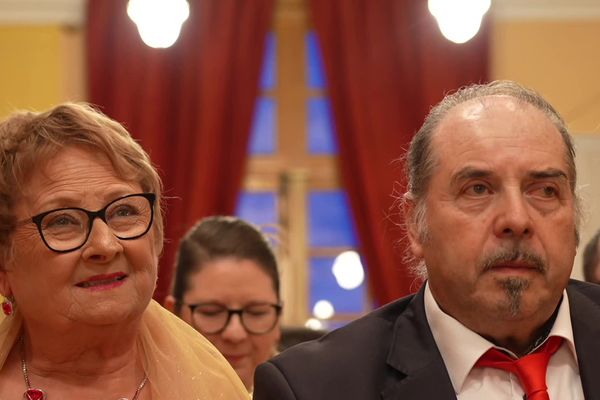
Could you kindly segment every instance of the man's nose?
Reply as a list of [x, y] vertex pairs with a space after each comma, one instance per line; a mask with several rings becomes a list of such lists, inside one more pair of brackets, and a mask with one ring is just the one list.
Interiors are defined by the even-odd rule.
[[497, 214], [494, 226], [494, 232], [498, 237], [505, 238], [518, 238], [531, 236], [533, 233], [533, 229], [530, 206], [524, 194], [519, 190], [511, 190], [501, 194], [497, 200]]

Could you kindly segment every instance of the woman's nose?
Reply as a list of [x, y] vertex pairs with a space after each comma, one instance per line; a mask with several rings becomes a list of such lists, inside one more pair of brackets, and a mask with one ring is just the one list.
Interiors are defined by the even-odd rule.
[[248, 333], [243, 325], [239, 314], [235, 314], [231, 316], [230, 321], [221, 334], [223, 339], [236, 342], [246, 339], [248, 337]]
[[87, 259], [105, 262], [110, 260], [123, 250], [122, 244], [105, 222], [98, 218], [93, 221], [89, 236], [83, 248], [83, 257], [87, 258]]

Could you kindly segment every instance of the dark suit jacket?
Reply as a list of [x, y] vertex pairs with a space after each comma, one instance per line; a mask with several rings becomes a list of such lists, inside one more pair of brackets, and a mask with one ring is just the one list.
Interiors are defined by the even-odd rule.
[[[456, 399], [449, 376], [426, 320], [422, 288], [417, 294], [393, 302], [327, 335], [319, 340], [294, 346], [258, 368], [255, 375], [254, 400], [353, 400]], [[570, 305], [571, 318], [584, 393], [586, 400], [600, 400], [600, 286], [572, 280], [567, 289]]]

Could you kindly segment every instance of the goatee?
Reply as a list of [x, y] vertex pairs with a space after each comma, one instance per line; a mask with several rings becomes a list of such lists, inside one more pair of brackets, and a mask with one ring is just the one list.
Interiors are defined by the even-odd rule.
[[521, 301], [524, 291], [528, 288], [530, 284], [529, 280], [521, 278], [513, 277], [500, 280], [500, 283], [505, 291], [507, 296], [508, 304], [508, 308], [509, 312], [512, 317], [516, 317], [519, 313], [521, 309]]

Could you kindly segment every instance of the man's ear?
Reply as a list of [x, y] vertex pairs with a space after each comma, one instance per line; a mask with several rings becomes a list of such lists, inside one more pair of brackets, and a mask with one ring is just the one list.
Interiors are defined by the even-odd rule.
[[416, 214], [418, 211], [416, 202], [409, 196], [405, 194], [403, 204], [402, 206], [407, 235], [409, 240], [411, 252], [412, 252], [415, 258], [419, 259], [423, 257], [423, 250], [422, 235], [421, 233], [423, 228], [418, 226], [417, 221], [420, 221]]
[[164, 302], [164, 306], [165, 308], [173, 313], [175, 313], [176, 300], [172, 295], [168, 295], [165, 299]]

